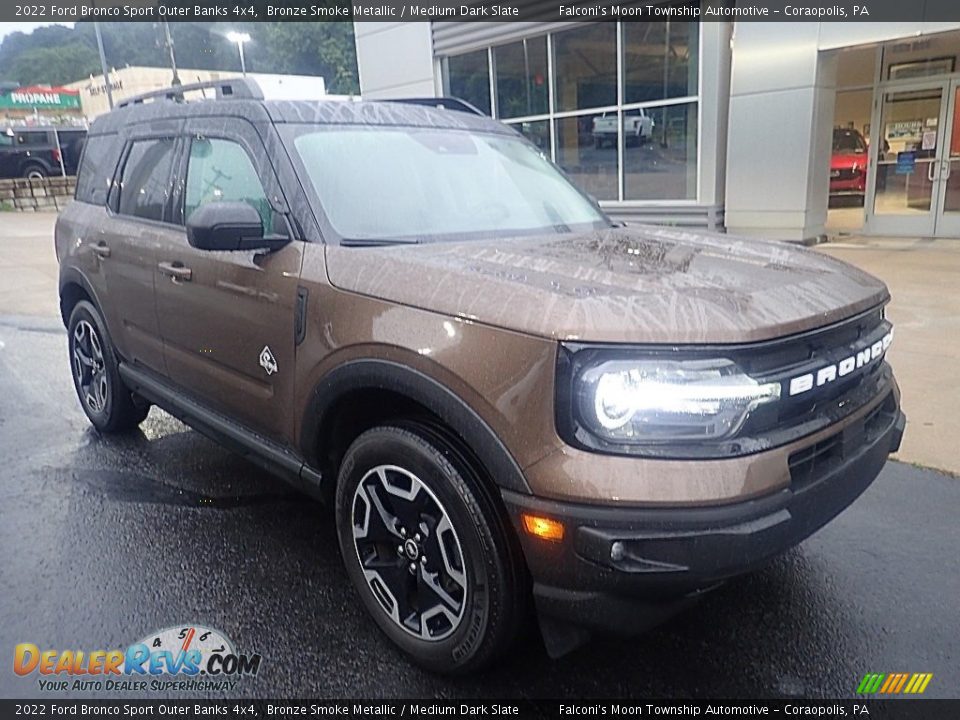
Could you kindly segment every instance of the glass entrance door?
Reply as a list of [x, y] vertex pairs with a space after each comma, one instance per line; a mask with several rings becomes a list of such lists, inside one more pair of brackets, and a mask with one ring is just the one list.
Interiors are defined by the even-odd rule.
[[[935, 234], [945, 175], [942, 171], [945, 133], [944, 128], [947, 119], [948, 83], [921, 84], [881, 90], [879, 113], [873, 113], [879, 123], [871, 133], [870, 154], [874, 164], [872, 185], [866, 203], [866, 222], [871, 234], [931, 236]], [[959, 213], [960, 194], [956, 195]]]
[[941, 237], [960, 238], [960, 80], [953, 80], [950, 85], [947, 107], [947, 120], [944, 130], [944, 141], [941, 160], [938, 169], [938, 176], [940, 180], [940, 194], [938, 200], [939, 213], [936, 219], [935, 234]]

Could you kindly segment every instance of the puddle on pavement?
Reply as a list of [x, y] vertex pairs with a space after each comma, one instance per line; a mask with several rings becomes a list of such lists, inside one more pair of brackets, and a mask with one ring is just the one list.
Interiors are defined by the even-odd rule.
[[157, 480], [136, 473], [106, 470], [69, 470], [70, 477], [88, 488], [118, 502], [150, 503], [221, 510], [303, 500], [302, 496], [294, 492], [259, 493], [217, 496], [169, 485]]

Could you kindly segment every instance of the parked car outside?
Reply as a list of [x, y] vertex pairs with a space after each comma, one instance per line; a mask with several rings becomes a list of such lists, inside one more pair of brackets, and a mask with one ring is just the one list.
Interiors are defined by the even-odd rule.
[[[639, 109], [625, 112], [623, 119], [625, 144], [629, 146], [642, 144], [651, 141], [655, 124], [653, 118], [643, 109]], [[598, 150], [607, 145], [616, 148], [618, 133], [618, 115], [614, 113], [609, 114], [605, 113], [599, 117], [593, 118], [592, 131], [595, 146]]]
[[[72, 175], [76, 174], [87, 133], [86, 129], [69, 127], [55, 129], [51, 128], [21, 127], [12, 126], [0, 131], [0, 178], [28, 178], [37, 179], [60, 174]], [[59, 149], [57, 142], [59, 134]]]
[[872, 483], [904, 433], [898, 388], [885, 354], [893, 338], [884, 283], [851, 266], [805, 248], [683, 229], [616, 225], [539, 150], [512, 128], [478, 115], [396, 102], [269, 102], [253, 83], [235, 80], [213, 84], [219, 98], [183, 103], [175, 91], [127, 101], [94, 122], [81, 165], [76, 198], [60, 215], [55, 232], [61, 314], [68, 331], [70, 371], [82, 409], [99, 432], [134, 429], [156, 405], [332, 505], [342, 561], [372, 622], [414, 661], [435, 672], [464, 673], [486, 666], [513, 646], [527, 620], [535, 616], [549, 653], [560, 656], [596, 632], [637, 633], [661, 622], [728, 578], [756, 569], [828, 523]]

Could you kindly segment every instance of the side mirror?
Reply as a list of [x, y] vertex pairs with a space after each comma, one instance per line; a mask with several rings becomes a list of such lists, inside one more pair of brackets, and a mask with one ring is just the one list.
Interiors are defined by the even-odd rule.
[[256, 209], [244, 202], [213, 202], [202, 205], [191, 214], [186, 223], [187, 237], [190, 245], [199, 249], [213, 251], [258, 250], [273, 250], [281, 247], [289, 242], [289, 238], [278, 236], [265, 236], [262, 220]]

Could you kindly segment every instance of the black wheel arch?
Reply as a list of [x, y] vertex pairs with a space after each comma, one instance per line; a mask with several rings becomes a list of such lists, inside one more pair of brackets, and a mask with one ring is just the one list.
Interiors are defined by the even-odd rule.
[[20, 166], [20, 175], [23, 176], [29, 167], [38, 167], [42, 169], [44, 173], [48, 176], [53, 172], [52, 166], [44, 160], [40, 158], [32, 156], [23, 160]]
[[59, 301], [61, 318], [65, 327], [69, 324], [70, 315], [77, 302], [85, 299], [92, 303], [102, 315], [101, 306], [93, 287], [80, 271], [71, 267], [61, 268], [59, 279]]
[[353, 437], [374, 424], [382, 424], [404, 419], [418, 419], [437, 422], [441, 428], [455, 435], [475, 458], [492, 482], [500, 488], [529, 495], [531, 491], [516, 460], [488, 424], [468, 405], [445, 385], [417, 370], [396, 362], [371, 359], [348, 361], [326, 374], [315, 386], [303, 418], [300, 437], [303, 454], [309, 465], [319, 468], [325, 478], [336, 477], [336, 466]]

